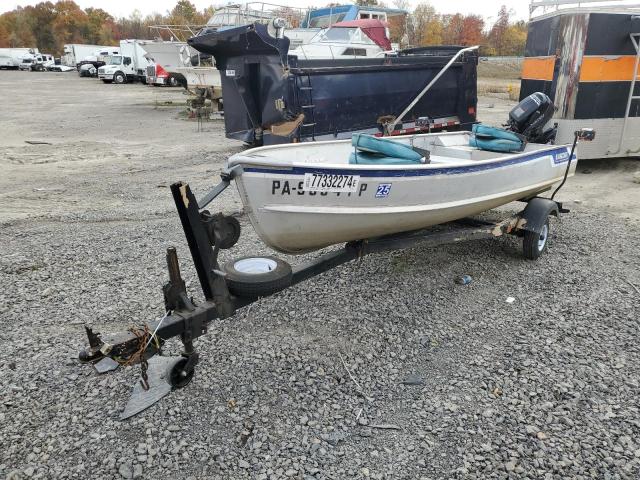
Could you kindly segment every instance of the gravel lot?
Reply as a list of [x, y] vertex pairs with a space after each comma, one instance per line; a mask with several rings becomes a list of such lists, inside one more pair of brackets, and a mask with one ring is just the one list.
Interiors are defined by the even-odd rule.
[[[161, 285], [165, 281], [164, 250], [176, 245], [191, 292], [198, 296], [197, 282], [167, 186], [184, 178], [200, 193], [213, 184], [227, 156], [243, 147], [225, 139], [221, 122], [197, 124], [180, 117], [181, 90], [109, 85], [74, 75], [1, 71], [0, 96], [5, 100], [0, 122], [0, 318], [0, 475], [7, 478], [336, 479], [564, 478], [635, 479], [640, 477], [640, 347], [638, 341], [640, 302], [640, 185], [631, 181], [639, 163], [623, 161], [582, 164], [561, 195], [573, 212], [554, 223], [550, 249], [537, 263], [522, 260], [518, 241], [511, 238], [366, 257], [261, 301], [214, 326], [197, 344], [202, 359], [193, 382], [131, 420], [118, 420], [140, 368], [132, 366], [102, 377], [75, 359], [84, 342], [83, 324], [91, 323], [101, 332], [118, 331], [162, 315]], [[241, 241], [224, 258], [265, 251], [244, 216], [240, 218], [244, 231]], [[480, 117], [497, 124], [504, 120], [509, 103], [483, 98], [479, 102]], [[242, 209], [237, 194], [229, 189], [221, 209], [228, 213]], [[473, 276], [471, 285], [456, 285], [453, 279], [462, 273]], [[179, 344], [169, 342], [168, 352], [178, 352]], [[53, 145], [24, 143], [43, 140]]]

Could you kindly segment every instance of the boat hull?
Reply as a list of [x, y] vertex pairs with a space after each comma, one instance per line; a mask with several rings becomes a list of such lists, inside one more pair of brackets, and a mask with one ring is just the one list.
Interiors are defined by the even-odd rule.
[[[516, 155], [508, 160], [463, 165], [394, 170], [356, 169], [351, 166], [318, 168], [301, 166], [286, 168], [242, 163], [243, 173], [235, 180], [245, 208], [256, 231], [263, 241], [276, 250], [293, 254], [303, 253], [339, 243], [369, 238], [423, 228], [474, 215], [516, 200], [528, 198], [547, 190], [564, 176], [570, 148], [563, 146], [536, 153]], [[305, 173], [328, 173], [359, 176], [359, 185], [356, 193], [326, 193], [304, 191], [303, 185]], [[574, 161], [570, 173], [576, 171]]]

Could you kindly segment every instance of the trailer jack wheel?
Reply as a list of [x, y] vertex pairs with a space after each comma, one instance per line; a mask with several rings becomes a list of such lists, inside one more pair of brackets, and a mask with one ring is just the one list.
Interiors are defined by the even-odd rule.
[[185, 370], [185, 366], [187, 366], [189, 359], [184, 357], [176, 363], [173, 367], [170, 373], [169, 380], [171, 387], [176, 388], [182, 388], [189, 384], [193, 377], [195, 372], [195, 367], [191, 367], [191, 370]]
[[547, 248], [548, 240], [550, 229], [548, 216], [547, 219], [538, 232], [526, 230], [524, 233], [523, 244], [523, 251], [524, 257], [530, 260], [537, 260]]

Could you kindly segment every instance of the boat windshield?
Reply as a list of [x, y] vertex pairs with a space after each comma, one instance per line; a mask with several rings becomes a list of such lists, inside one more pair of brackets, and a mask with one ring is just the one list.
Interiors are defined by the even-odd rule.
[[346, 12], [342, 13], [319, 16], [312, 18], [309, 23], [309, 28], [324, 28], [328, 27], [333, 24], [343, 21], [346, 15]]
[[106, 64], [109, 65], [120, 65], [122, 62], [122, 56], [120, 55], [113, 55], [115, 56], [111, 56], [107, 57]]
[[376, 44], [359, 28], [341, 28], [333, 27], [319, 32], [313, 40], [315, 42], [345, 43]]
[[33, 61], [33, 60], [29, 58], [26, 58], [22, 60], [22, 63], [32, 63]]

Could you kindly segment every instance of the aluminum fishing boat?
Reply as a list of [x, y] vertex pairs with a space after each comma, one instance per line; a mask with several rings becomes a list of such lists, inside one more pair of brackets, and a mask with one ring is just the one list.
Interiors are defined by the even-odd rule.
[[[470, 146], [471, 132], [451, 132], [436, 134], [425, 134], [384, 141], [413, 148], [416, 152], [428, 152], [428, 163], [388, 164], [354, 163], [355, 148], [350, 140], [343, 140], [261, 147], [235, 155], [228, 160], [228, 168], [240, 167], [236, 182], [245, 209], [255, 230], [264, 242], [278, 251], [297, 254], [339, 243], [418, 229], [455, 220], [482, 212], [516, 200], [531, 198], [551, 188], [553, 184], [562, 180], [569, 160], [570, 146], [528, 144], [520, 153], [497, 153]], [[576, 171], [574, 161], [568, 175]]]

